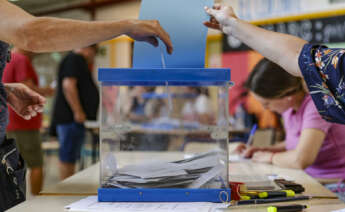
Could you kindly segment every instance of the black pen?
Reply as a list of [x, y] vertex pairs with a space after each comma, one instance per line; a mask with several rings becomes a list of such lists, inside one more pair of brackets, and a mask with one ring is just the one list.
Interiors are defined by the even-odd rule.
[[271, 206], [267, 208], [267, 212], [295, 212], [304, 211], [302, 210], [307, 208], [307, 206], [305, 205], [300, 205], [296, 204], [294, 205], [278, 206]]
[[301, 200], [308, 200], [312, 198], [309, 196], [296, 196], [294, 197], [283, 197], [279, 198], [265, 199], [259, 199], [243, 200], [237, 201], [237, 205], [257, 204], [262, 204], [278, 202], [296, 201]]
[[269, 198], [286, 197], [291, 197], [295, 196], [295, 192], [292, 190], [281, 190], [279, 191], [272, 191], [260, 192], [258, 195], [259, 198]]

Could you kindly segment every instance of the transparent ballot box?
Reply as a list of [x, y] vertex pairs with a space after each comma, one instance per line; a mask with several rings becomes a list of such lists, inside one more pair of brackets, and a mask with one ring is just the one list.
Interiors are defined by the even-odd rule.
[[99, 201], [108, 202], [167, 202], [225, 202], [230, 201], [230, 191], [228, 183], [228, 93], [230, 82], [230, 69], [176, 69], [168, 68], [166, 69], [100, 69], [98, 78], [101, 83], [101, 105], [100, 148], [100, 187], [98, 191]]

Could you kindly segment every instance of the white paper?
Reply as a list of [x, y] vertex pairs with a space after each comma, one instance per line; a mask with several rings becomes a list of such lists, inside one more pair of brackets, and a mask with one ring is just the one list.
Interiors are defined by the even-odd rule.
[[224, 166], [220, 165], [214, 167], [207, 172], [203, 174], [196, 180], [191, 184], [187, 187], [190, 188], [199, 188], [215, 177], [221, 174], [221, 173], [225, 168]]
[[220, 157], [217, 155], [206, 155], [200, 158], [194, 159], [193, 160], [189, 162], [185, 162], [180, 164], [178, 164], [180, 169], [191, 170], [201, 169], [206, 168], [214, 167], [220, 164]]
[[155, 162], [151, 163], [135, 165], [132, 165], [126, 166], [121, 169], [119, 169], [119, 173], [134, 176], [140, 177], [145, 179], [146, 178], [166, 177], [173, 176], [178, 176], [187, 174], [187, 172], [181, 169], [178, 164], [163, 162]]
[[229, 154], [229, 162], [237, 162], [250, 161], [250, 159], [242, 157], [241, 155], [237, 154]]
[[265, 182], [270, 183], [271, 181], [268, 177], [267, 175], [252, 175], [234, 174], [230, 174], [229, 177], [229, 181], [240, 182], [250, 183]]
[[212, 212], [219, 208], [226, 208], [229, 204], [221, 203], [197, 202], [179, 203], [174, 202], [162, 203], [155, 203], [151, 202], [145, 203], [133, 202], [135, 203], [125, 202], [98, 202], [97, 196], [90, 196], [86, 198], [66, 206], [65, 207], [68, 211], [91, 212], [137, 212], [168, 212], [172, 211], [185, 212]]
[[345, 212], [345, 207], [344, 209], [337, 210], [331, 211], [334, 212]]
[[259, 188], [264, 188], [264, 187], [268, 188], [270, 187], [273, 189], [277, 188], [277, 185], [273, 182], [275, 181], [270, 180], [268, 176], [266, 175], [255, 175], [237, 174], [230, 174], [229, 177], [229, 181], [236, 182], [242, 182], [246, 184], [248, 190], [263, 190]]
[[129, 165], [117, 170], [117, 173], [107, 180], [106, 185], [111, 187], [128, 188], [157, 188], [183, 186], [191, 186], [188, 188], [199, 188], [214, 178], [221, 175], [222, 170], [225, 170], [224, 162], [221, 159], [221, 152], [217, 151], [211, 151], [206, 153], [195, 155], [192, 157], [182, 160], [171, 162], [148, 162], [140, 164]]

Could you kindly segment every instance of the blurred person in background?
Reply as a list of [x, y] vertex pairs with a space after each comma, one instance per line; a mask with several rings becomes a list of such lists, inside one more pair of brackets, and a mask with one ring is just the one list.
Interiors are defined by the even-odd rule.
[[[18, 148], [26, 163], [30, 170], [30, 177], [31, 193], [34, 195], [38, 195], [42, 188], [43, 180], [43, 153], [41, 143], [40, 129], [42, 126], [42, 115], [40, 114], [29, 120], [26, 120], [17, 114], [13, 109], [9, 107], [9, 124], [7, 127], [7, 137], [16, 139]], [[34, 53], [14, 47], [12, 51], [11, 56], [11, 60], [7, 65], [4, 71], [2, 79], [3, 83], [22, 83], [43, 96], [52, 96], [54, 92], [54, 89], [47, 87], [39, 87], [39, 78], [32, 64], [32, 60]]]
[[80, 153], [85, 137], [85, 131], [84, 122], [87, 120], [96, 120], [97, 113], [99, 105], [99, 95], [97, 86], [92, 75], [93, 68], [92, 68], [97, 51], [97, 45], [93, 45], [87, 47], [72, 51], [63, 59], [59, 66], [58, 77], [57, 94], [54, 105], [52, 121], [53, 125], [56, 125], [56, 131], [60, 145], [59, 150], [59, 157], [60, 179], [62, 180], [74, 174], [76, 161], [80, 158]]
[[185, 87], [185, 93], [187, 100], [184, 105], [182, 110], [182, 114], [184, 118], [184, 120], [193, 122], [198, 122], [202, 124], [211, 124], [214, 120], [212, 119], [214, 111], [213, 108], [211, 101], [209, 97], [209, 93], [207, 88], [189, 87]]
[[149, 99], [143, 97], [143, 94], [154, 91], [154, 88], [142, 86], [135, 86], [130, 90], [127, 105], [126, 111], [126, 115], [131, 122], [136, 123], [141, 123], [146, 122], [150, 119], [145, 112], [145, 108], [147, 103]]
[[[126, 112], [126, 116], [129, 121], [134, 124], [139, 126], [152, 128], [154, 130], [160, 129], [163, 126], [162, 123], [157, 124], [157, 123], [163, 115], [161, 110], [164, 106], [164, 101], [158, 98], [153, 97], [158, 94], [155, 91], [155, 87], [141, 86], [135, 86], [130, 90], [129, 95]], [[121, 141], [121, 150], [152, 151], [162, 151], [168, 149], [169, 140], [169, 136], [163, 134], [155, 133], [135, 133], [128, 133], [127, 138], [123, 141]]]

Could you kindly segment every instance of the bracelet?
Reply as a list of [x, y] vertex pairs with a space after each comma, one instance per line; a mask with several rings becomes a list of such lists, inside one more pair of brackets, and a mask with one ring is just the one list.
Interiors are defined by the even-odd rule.
[[275, 154], [275, 152], [272, 152], [270, 159], [270, 164], [273, 164], [273, 158]]

